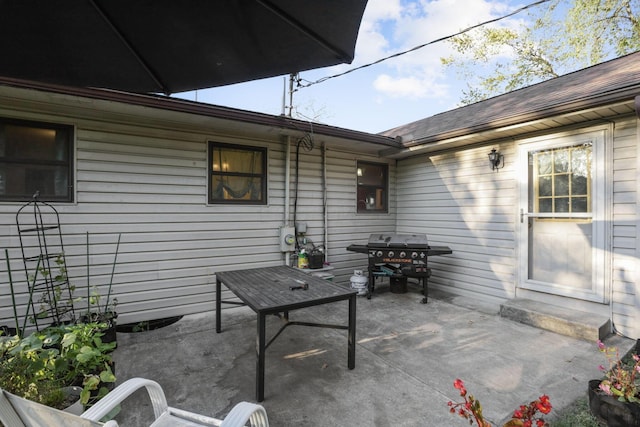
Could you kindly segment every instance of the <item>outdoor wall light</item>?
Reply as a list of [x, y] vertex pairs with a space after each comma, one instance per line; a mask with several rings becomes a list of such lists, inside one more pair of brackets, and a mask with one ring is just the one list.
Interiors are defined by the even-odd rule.
[[490, 153], [488, 155], [490, 162], [492, 170], [496, 170], [504, 167], [504, 156], [498, 151], [495, 150], [497, 149], [492, 149]]

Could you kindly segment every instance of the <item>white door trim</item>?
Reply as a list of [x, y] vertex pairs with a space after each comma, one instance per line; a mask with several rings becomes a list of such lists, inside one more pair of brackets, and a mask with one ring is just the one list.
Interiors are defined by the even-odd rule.
[[[612, 149], [613, 125], [602, 125], [579, 130], [560, 132], [516, 141], [518, 165], [516, 175], [518, 185], [517, 192], [518, 196], [516, 226], [517, 264], [518, 268], [516, 294], [519, 290], [536, 291], [601, 303], [610, 302], [611, 279], [612, 221], [611, 222], [612, 187], [611, 167], [608, 166], [612, 158]], [[539, 149], [572, 145], [586, 138], [593, 140], [592, 218], [593, 234], [593, 268], [591, 288], [583, 291], [560, 286], [552, 286], [529, 279], [528, 264], [529, 249], [528, 244], [528, 195], [529, 176], [528, 153], [533, 147]]]

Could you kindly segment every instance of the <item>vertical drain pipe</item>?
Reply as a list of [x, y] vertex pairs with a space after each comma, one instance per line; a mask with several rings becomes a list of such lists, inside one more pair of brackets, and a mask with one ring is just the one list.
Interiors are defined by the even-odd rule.
[[[288, 226], [290, 222], [290, 168], [291, 158], [290, 141], [291, 139], [289, 135], [284, 137], [285, 155], [285, 189], [284, 206], [285, 204], [284, 212], [283, 225]], [[285, 264], [290, 267], [291, 264], [291, 257], [289, 252], [284, 252], [285, 260]]]
[[328, 200], [327, 191], [327, 183], [326, 179], [327, 173], [326, 149], [326, 145], [323, 140], [321, 148], [322, 156], [322, 183], [323, 205], [324, 236], [323, 241], [325, 258], [325, 262], [328, 261], [328, 217], [327, 198]]

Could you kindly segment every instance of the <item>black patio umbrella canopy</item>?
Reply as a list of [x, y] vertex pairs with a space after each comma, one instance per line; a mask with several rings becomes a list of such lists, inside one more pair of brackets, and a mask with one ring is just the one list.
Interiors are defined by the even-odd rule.
[[352, 61], [358, 31], [367, 0], [21, 0], [0, 0], [0, 76], [80, 87], [95, 87], [142, 93], [173, 93], [225, 85], [308, 70]]

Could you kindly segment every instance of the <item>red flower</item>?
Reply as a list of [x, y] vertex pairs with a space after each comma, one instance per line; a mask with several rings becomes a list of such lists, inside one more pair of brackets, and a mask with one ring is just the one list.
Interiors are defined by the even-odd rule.
[[536, 403], [536, 409], [542, 413], [547, 414], [551, 411], [552, 407], [552, 406], [547, 395], [542, 395]]
[[[548, 414], [552, 408], [548, 395], [542, 395], [536, 400], [531, 402], [527, 405], [521, 405], [518, 409], [514, 411], [512, 419], [505, 426], [535, 427], [548, 427], [548, 424], [541, 418], [536, 418], [536, 413]], [[454, 386], [460, 393], [465, 401], [459, 403], [451, 402], [447, 402], [451, 413], [455, 413], [469, 421], [470, 424], [476, 423], [478, 427], [491, 427], [490, 423], [484, 420], [482, 413], [482, 407], [479, 401], [472, 395], [467, 395], [467, 391], [462, 380], [456, 379], [454, 382]]]
[[467, 393], [466, 389], [462, 380], [458, 379], [457, 378], [454, 382], [454, 388], [455, 388], [460, 391], [460, 395], [464, 397]]

